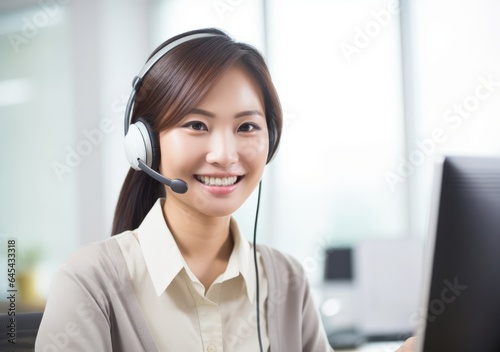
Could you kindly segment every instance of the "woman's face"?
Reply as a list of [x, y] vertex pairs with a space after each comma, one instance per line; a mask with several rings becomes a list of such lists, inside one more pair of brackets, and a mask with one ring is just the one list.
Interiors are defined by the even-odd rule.
[[267, 158], [269, 145], [267, 125], [265, 116], [262, 94], [251, 78], [240, 68], [231, 68], [223, 74], [221, 78], [202, 100], [178, 125], [160, 134], [160, 146], [161, 152], [160, 173], [171, 178], [179, 178], [188, 183], [188, 191], [184, 194], [176, 194], [167, 187], [167, 202], [174, 202], [185, 210], [211, 216], [225, 216], [231, 214], [240, 207], [253, 191], [262, 177]]

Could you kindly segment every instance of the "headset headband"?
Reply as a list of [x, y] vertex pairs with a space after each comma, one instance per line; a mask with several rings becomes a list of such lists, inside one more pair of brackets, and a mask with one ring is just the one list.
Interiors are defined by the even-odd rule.
[[220, 36], [220, 34], [210, 33], [198, 33], [182, 37], [170, 43], [157, 52], [154, 56], [149, 59], [138, 74], [138, 75], [134, 77], [132, 84], [132, 91], [128, 101], [125, 113], [124, 126], [124, 134], [126, 135], [128, 131], [130, 125], [132, 121], [132, 116], [134, 105], [135, 97], [140, 86], [143, 78], [156, 63], [166, 54], [171, 50], [177, 46], [185, 42], [196, 39], [206, 37], [216, 36]]

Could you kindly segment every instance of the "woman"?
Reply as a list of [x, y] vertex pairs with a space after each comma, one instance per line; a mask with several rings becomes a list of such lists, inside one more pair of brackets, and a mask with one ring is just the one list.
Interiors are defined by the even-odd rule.
[[[36, 351], [271, 351], [331, 351], [310, 292], [304, 272], [297, 261], [269, 247], [252, 245], [245, 240], [231, 215], [243, 204], [260, 182], [265, 167], [277, 150], [281, 134], [282, 113], [278, 97], [263, 58], [254, 48], [234, 41], [218, 29], [206, 29], [182, 34], [167, 41], [156, 50], [134, 81], [134, 89], [127, 108], [125, 123], [127, 156], [131, 165], [120, 194], [113, 224], [113, 238], [81, 248], [69, 257], [55, 276], [36, 343]], [[166, 177], [176, 177], [173, 183]]]

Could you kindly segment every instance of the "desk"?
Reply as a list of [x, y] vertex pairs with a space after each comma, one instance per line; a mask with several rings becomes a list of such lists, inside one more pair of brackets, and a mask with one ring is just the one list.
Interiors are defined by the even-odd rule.
[[404, 341], [390, 341], [386, 342], [376, 342], [368, 343], [358, 348], [354, 349], [335, 349], [335, 352], [394, 352], [402, 345]]

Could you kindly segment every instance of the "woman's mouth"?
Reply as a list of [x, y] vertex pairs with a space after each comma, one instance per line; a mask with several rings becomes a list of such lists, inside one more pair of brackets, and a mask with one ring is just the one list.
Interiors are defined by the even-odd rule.
[[205, 185], [209, 186], [213, 186], [224, 187], [231, 186], [235, 184], [241, 180], [242, 176], [237, 176], [219, 177], [209, 176], [199, 175], [195, 175], [195, 178], [200, 182]]

